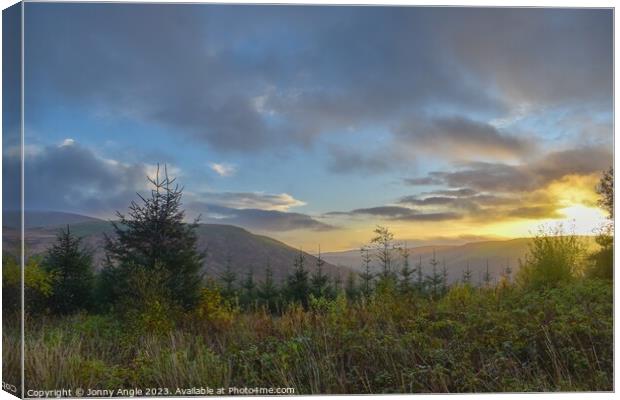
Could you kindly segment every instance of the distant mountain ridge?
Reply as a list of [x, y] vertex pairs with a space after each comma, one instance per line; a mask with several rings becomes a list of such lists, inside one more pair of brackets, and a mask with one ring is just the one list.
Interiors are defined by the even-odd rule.
[[[103, 222], [103, 220], [96, 218], [73, 213], [50, 211], [27, 211], [24, 216], [24, 224], [25, 228], [43, 227], [47, 227], [59, 225], [74, 224], [85, 222], [93, 222], [98, 221]], [[13, 221], [20, 221], [20, 213], [17, 211], [3, 211], [3, 225], [11, 227], [16, 227]]]
[[[433, 271], [430, 262], [434, 253], [439, 264], [436, 268], [441, 271], [445, 262], [449, 284], [462, 279], [463, 272], [468, 266], [472, 274], [473, 283], [479, 282], [486, 271], [487, 263], [493, 280], [498, 281], [508, 266], [514, 274], [519, 268], [519, 260], [523, 260], [527, 253], [531, 238], [518, 238], [507, 240], [482, 241], [456, 245], [422, 246], [409, 249], [410, 258], [409, 259], [410, 267], [415, 268], [421, 261], [423, 274], [429, 274]], [[362, 271], [361, 255], [359, 250], [350, 250], [342, 252], [329, 252], [324, 254], [324, 258], [329, 262], [335, 265], [349, 267], [358, 271]], [[593, 238], [588, 236], [580, 237], [585, 241], [587, 246], [594, 246]], [[398, 272], [401, 268], [402, 260], [397, 257], [396, 268]], [[373, 270], [378, 272], [379, 268], [377, 262], [373, 259]]]
[[[266, 236], [254, 234], [242, 228], [230, 225], [206, 224], [199, 224], [197, 230], [199, 250], [207, 250], [203, 270], [208, 276], [217, 277], [225, 268], [227, 260], [230, 256], [232, 270], [236, 273], [239, 280], [244, 279], [248, 271], [252, 270], [257, 281], [263, 280], [267, 265], [271, 266], [275, 280], [283, 280], [294, 267], [294, 260], [300, 251], [281, 242]], [[104, 259], [104, 233], [113, 234], [111, 222], [78, 214], [49, 212], [26, 212], [26, 225], [25, 243], [27, 255], [35, 255], [44, 253], [54, 241], [59, 231], [68, 225], [74, 234], [83, 238], [83, 244], [93, 252], [96, 269], [100, 268]], [[19, 246], [19, 231], [5, 226], [3, 230], [5, 251]], [[346, 267], [337, 267], [328, 262], [323, 267], [326, 273], [333, 277], [340, 276], [343, 281], [351, 270]], [[315, 271], [317, 259], [312, 254], [304, 253], [307, 271]]]
[[[232, 268], [241, 280], [249, 270], [253, 270], [256, 280], [260, 281], [264, 277], [266, 266], [270, 265], [276, 280], [284, 280], [293, 267], [294, 258], [299, 254], [299, 250], [267, 236], [254, 234], [238, 226], [215, 224], [200, 224], [197, 229], [199, 249], [207, 251], [203, 270], [208, 276], [217, 277], [223, 270], [230, 255]], [[445, 261], [449, 282], [455, 282], [461, 279], [463, 271], [469, 265], [474, 283], [479, 282], [486, 271], [487, 262], [493, 279], [498, 280], [509, 265], [514, 274], [519, 269], [519, 260], [525, 258], [531, 238], [519, 238], [508, 240], [480, 241], [458, 245], [445, 245], [413, 247], [409, 249], [410, 257], [409, 261], [412, 268], [421, 262], [423, 274], [428, 274], [432, 272], [429, 262], [435, 252], [441, 270]], [[42, 254], [53, 242], [58, 232], [68, 224], [72, 232], [83, 239], [83, 243], [89, 248], [93, 250], [96, 267], [100, 267], [104, 256], [103, 247], [103, 233], [114, 234], [110, 222], [95, 218], [71, 213], [47, 212], [27, 212], [26, 217], [26, 235], [25, 242], [27, 254], [31, 255]], [[325, 271], [333, 277], [339, 275], [344, 280], [349, 271], [361, 271], [361, 259], [359, 250], [323, 253], [323, 257], [326, 262]], [[19, 246], [17, 231], [4, 225], [3, 230], [5, 251]], [[304, 252], [307, 268], [311, 273], [315, 269], [316, 257]], [[593, 237], [583, 237], [588, 246], [594, 246]], [[394, 266], [398, 272], [401, 268], [402, 262], [399, 258]], [[373, 270], [378, 272], [377, 262], [373, 259]]]

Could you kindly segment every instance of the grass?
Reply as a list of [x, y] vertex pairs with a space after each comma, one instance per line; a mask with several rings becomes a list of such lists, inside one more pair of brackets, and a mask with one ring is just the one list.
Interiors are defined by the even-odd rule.
[[[241, 313], [222, 304], [205, 314], [181, 316], [173, 330], [161, 332], [136, 330], [110, 316], [80, 314], [61, 318], [26, 318], [26, 389], [74, 387], [97, 388], [166, 387], [170, 389], [195, 387], [294, 387], [296, 394], [341, 393], [388, 393], [546, 391], [613, 391], [613, 322], [611, 281], [579, 280], [553, 289], [527, 290], [510, 286], [488, 289], [455, 286], [442, 298], [436, 300], [386, 291], [378, 294], [368, 301], [349, 302], [342, 296], [332, 301], [314, 301], [307, 310], [292, 305], [280, 317], [259, 311]], [[4, 349], [14, 347], [18, 330], [8, 328], [3, 336]], [[13, 371], [19, 358], [9, 356], [3, 360]]]

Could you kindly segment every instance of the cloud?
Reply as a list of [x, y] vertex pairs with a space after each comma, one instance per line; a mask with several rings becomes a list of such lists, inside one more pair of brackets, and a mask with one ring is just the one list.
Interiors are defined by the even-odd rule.
[[202, 213], [203, 217], [200, 222], [207, 223], [214, 223], [235, 225], [254, 230], [277, 232], [296, 230], [327, 231], [337, 229], [337, 228], [331, 225], [319, 221], [306, 214], [279, 211], [273, 210], [251, 209], [236, 209], [222, 206], [196, 202], [188, 204], [188, 208], [194, 213]]
[[403, 179], [404, 182], [409, 185], [415, 186], [434, 185], [438, 185], [442, 183], [443, 182], [439, 179], [431, 176], [426, 176], [428, 177], [408, 178]]
[[464, 168], [454, 171], [435, 171], [430, 173], [429, 177], [437, 180], [450, 187], [468, 187], [476, 190], [485, 191], [517, 192], [537, 189], [553, 181], [569, 175], [585, 175], [604, 170], [612, 164], [612, 154], [608, 149], [597, 147], [586, 147], [582, 148], [551, 152], [536, 160], [527, 164], [512, 165], [500, 163], [472, 162], [464, 164]]
[[75, 144], [75, 140], [71, 138], [67, 138], [65, 139], [64, 139], [60, 146], [62, 147], [65, 146], [70, 146]]
[[577, 149], [573, 149], [551, 152], [528, 163], [512, 165], [503, 163], [471, 162], [459, 164], [453, 171], [431, 171], [427, 177], [449, 188], [401, 197], [397, 203], [418, 207], [437, 212], [466, 212], [466, 217], [478, 221], [493, 219], [497, 220], [519, 218], [527, 219], [562, 218], [560, 209], [566, 206], [565, 201], [591, 206], [594, 184], [592, 176], [604, 170], [611, 164], [613, 159], [609, 150], [602, 147], [585, 147]]
[[494, 9], [490, 8], [476, 9], [446, 9], [443, 21], [446, 27], [439, 32], [441, 43], [449, 48], [456, 59], [475, 76], [493, 84], [505, 100], [518, 104], [528, 104], [532, 106], [547, 106], [560, 103], [603, 102], [611, 111], [613, 64], [612, 58], [613, 36], [613, 13], [603, 9]]
[[430, 192], [427, 194], [440, 195], [459, 197], [470, 197], [475, 195], [479, 193], [478, 192], [472, 189], [468, 188], [461, 188], [457, 189], [437, 190]]
[[335, 146], [330, 146], [329, 151], [328, 171], [341, 174], [352, 173], [356, 173], [373, 174], [384, 173], [398, 166], [398, 158], [393, 157], [390, 150], [386, 150], [386, 152], [382, 153], [364, 154], [350, 150]]
[[399, 143], [408, 143], [417, 150], [431, 150], [435, 153], [441, 153], [445, 156], [453, 157], [516, 158], [534, 152], [534, 146], [527, 139], [509, 135], [486, 123], [459, 116], [432, 118], [421, 117], [411, 119], [394, 130], [399, 139]]
[[[503, 109], [502, 101], [467, 77], [472, 75], [456, 62], [446, 62], [445, 47], [439, 45], [438, 27], [444, 27], [442, 12], [412, 8], [356, 8], [182, 5], [55, 5], [33, 4], [28, 15], [27, 32], [28, 43], [27, 74], [31, 89], [52, 91], [65, 99], [96, 109], [99, 114], [121, 116], [174, 128], [175, 132], [223, 151], [249, 152], [271, 147], [310, 144], [319, 136], [371, 124], [387, 124], [404, 112], [440, 103], [466, 111]], [[44, 72], [28, 65], [45, 65]]]
[[435, 212], [433, 213], [427, 213], [413, 214], [397, 218], [398, 220], [407, 221], [440, 221], [455, 220], [463, 218], [462, 214], [451, 212]]
[[[25, 185], [25, 205], [28, 210], [51, 210], [68, 211], [93, 215], [111, 215], [116, 210], [125, 210], [131, 200], [135, 198], [135, 192], [146, 188], [146, 178], [149, 168], [147, 164], [127, 164], [104, 158], [74, 141], [65, 140], [61, 145], [44, 147], [30, 154], [24, 165]], [[19, 165], [19, 156], [5, 154], [4, 161], [10, 169], [17, 169]], [[19, 176], [14, 174], [5, 177], [8, 187], [19, 187]]]
[[212, 170], [217, 174], [222, 177], [228, 177], [233, 176], [236, 172], [236, 166], [231, 164], [223, 163], [210, 163], [209, 165]]
[[273, 211], [287, 211], [289, 208], [302, 206], [307, 203], [301, 201], [286, 193], [274, 194], [258, 192], [207, 192], [193, 195], [195, 201], [202, 202], [213, 205], [237, 209], [255, 209]]
[[460, 214], [452, 212], [438, 212], [424, 213], [412, 208], [396, 206], [378, 206], [375, 207], [355, 209], [350, 211], [344, 212], [339, 211], [326, 213], [325, 216], [348, 216], [367, 215], [395, 221], [439, 221], [460, 219], [462, 217]]

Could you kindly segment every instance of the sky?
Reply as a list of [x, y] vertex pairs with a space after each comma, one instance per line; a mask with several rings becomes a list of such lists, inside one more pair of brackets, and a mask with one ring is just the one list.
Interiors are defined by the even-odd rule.
[[[421, 244], [448, 243], [528, 236], [541, 225], [562, 221], [581, 234], [591, 234], [605, 215], [596, 205], [595, 186], [603, 170], [612, 166], [613, 119], [612, 11], [603, 9], [250, 6], [162, 4], [63, 4], [25, 3], [25, 201], [27, 209], [65, 211], [112, 219], [116, 210], [125, 212], [130, 201], [148, 190], [146, 179], [162, 163], [184, 188], [184, 206], [189, 219], [201, 215], [202, 221], [237, 225], [305, 249], [343, 250], [357, 247], [370, 239], [375, 225], [387, 225], [399, 239]], [[18, 162], [10, 145], [3, 146], [6, 163]]]

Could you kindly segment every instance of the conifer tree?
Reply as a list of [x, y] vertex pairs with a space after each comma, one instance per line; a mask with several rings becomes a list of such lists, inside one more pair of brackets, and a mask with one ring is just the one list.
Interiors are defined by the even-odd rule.
[[491, 283], [492, 279], [492, 275], [490, 274], [489, 267], [489, 263], [487, 258], [486, 263], [486, 268], [485, 272], [483, 276], [483, 282], [486, 287], [489, 287]]
[[370, 249], [366, 246], [364, 246], [360, 249], [362, 261], [363, 272], [359, 273], [359, 277], [362, 279], [361, 286], [361, 291], [363, 295], [366, 299], [370, 298], [372, 291], [372, 282], [374, 278], [374, 275], [371, 271], [371, 266], [370, 268], [371, 260]]
[[410, 254], [406, 244], [402, 250], [401, 248], [401, 253], [403, 260], [403, 265], [400, 272], [401, 278], [399, 283], [400, 289], [402, 293], [407, 293], [411, 291], [412, 287], [412, 276], [415, 272], [415, 267], [414, 269], [410, 268], [409, 259]]
[[220, 272], [219, 278], [222, 282], [223, 287], [222, 290], [222, 295], [226, 298], [230, 300], [234, 299], [236, 295], [236, 288], [235, 282], [237, 281], [237, 277], [236, 273], [232, 269], [232, 257], [228, 254], [226, 260], [225, 269], [221, 274]]
[[345, 291], [347, 298], [351, 301], [353, 301], [357, 299], [358, 295], [358, 289], [356, 283], [356, 278], [354, 273], [350, 272], [347, 277], [347, 279], [345, 285]]
[[507, 259], [506, 264], [506, 266], [504, 270], [504, 278], [508, 284], [509, 282], [510, 284], [512, 277], [512, 268], [510, 267], [510, 263], [509, 259]]
[[310, 290], [308, 272], [305, 268], [305, 254], [300, 250], [294, 261], [294, 269], [292, 274], [287, 277], [287, 291], [289, 300], [301, 304], [305, 309], [308, 305], [308, 298]]
[[426, 277], [427, 284], [430, 289], [432, 297], [438, 297], [442, 286], [442, 274], [436, 269], [440, 262], [436, 258], [435, 250], [433, 250], [433, 256], [429, 263], [432, 268], [432, 273]]
[[332, 296], [333, 298], [337, 297], [340, 293], [342, 289], [342, 280], [339, 272], [338, 271], [333, 279], [332, 292]]
[[448, 271], [447, 271], [445, 259], [443, 259], [442, 276], [442, 280], [441, 284], [442, 289], [441, 289], [444, 294], [447, 292], [448, 282]]
[[159, 275], [164, 286], [161, 291], [170, 294], [169, 302], [187, 309], [194, 307], [198, 300], [202, 279], [200, 271], [205, 253], [197, 251], [197, 237], [195, 231], [197, 227], [197, 220], [190, 224], [184, 222], [185, 216], [181, 208], [182, 190], [175, 182], [175, 178], [169, 178], [166, 167], [162, 178], [159, 166], [154, 178], [147, 178], [153, 188], [147, 198], [139, 194], [139, 202], [132, 201], [127, 216], [117, 211], [118, 221], [113, 223], [114, 236], [105, 235], [106, 265], [107, 272], [103, 275], [104, 285], [110, 293], [115, 303], [125, 300], [136, 300], [134, 291], [127, 282], [131, 282], [130, 275], [138, 270], [145, 270], [150, 276]]
[[246, 274], [245, 280], [243, 281], [242, 286], [243, 291], [242, 294], [242, 304], [247, 308], [251, 308], [255, 306], [256, 292], [256, 284], [254, 280], [254, 274], [253, 267], [250, 267]]
[[422, 260], [422, 256], [420, 254], [419, 259], [419, 260], [416, 266], [417, 276], [416, 284], [416, 288], [419, 293], [424, 293], [425, 289], [425, 284], [424, 277]]
[[273, 274], [270, 263], [268, 261], [265, 270], [265, 277], [262, 283], [258, 287], [258, 296], [261, 304], [268, 308], [272, 312], [277, 312], [279, 292], [278, 288], [274, 282], [273, 278]]
[[379, 262], [381, 269], [380, 278], [383, 282], [394, 279], [393, 264], [393, 251], [398, 249], [393, 243], [394, 235], [387, 227], [377, 226], [374, 232], [376, 236], [372, 238], [371, 243], [374, 247], [375, 251], [375, 256]]
[[466, 268], [463, 272], [463, 276], [462, 280], [463, 284], [469, 285], [471, 284], [472, 272], [470, 269], [469, 262], [470, 261], [467, 261]]
[[58, 235], [54, 244], [48, 250], [43, 262], [43, 268], [52, 277], [51, 294], [48, 299], [50, 311], [57, 314], [67, 314], [89, 308], [92, 304], [92, 296], [94, 285], [94, 274], [92, 268], [92, 255], [81, 247], [81, 239], [73, 235], [67, 224], [66, 230], [62, 230]]
[[317, 298], [325, 297], [327, 295], [329, 283], [329, 278], [323, 271], [323, 267], [325, 262], [322, 258], [320, 247], [319, 248], [319, 252], [317, 258], [316, 264], [316, 268], [315, 272], [311, 275], [311, 293]]

